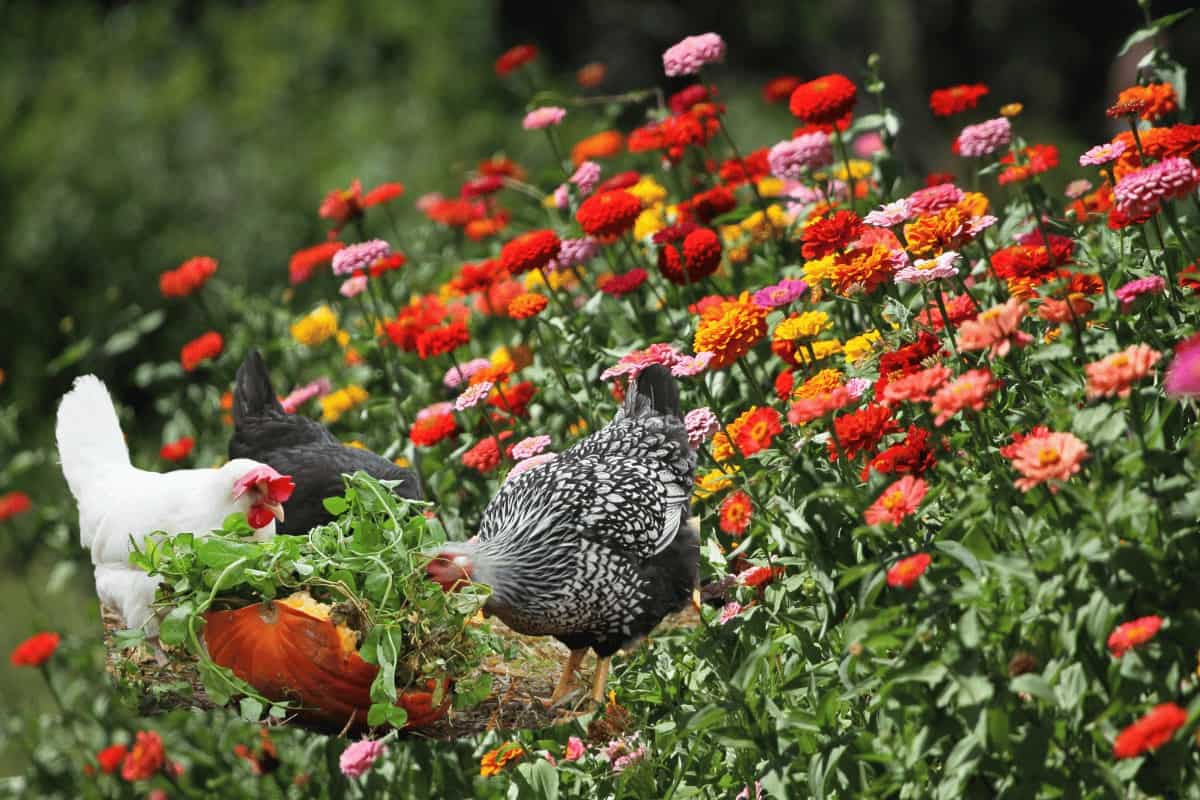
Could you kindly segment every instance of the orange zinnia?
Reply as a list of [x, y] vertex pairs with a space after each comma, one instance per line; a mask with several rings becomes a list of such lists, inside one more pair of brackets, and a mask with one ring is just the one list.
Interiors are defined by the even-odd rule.
[[1145, 643], [1153, 638], [1159, 631], [1164, 621], [1162, 617], [1151, 615], [1121, 624], [1114, 629], [1107, 642], [1108, 649], [1115, 658], [1121, 658], [1128, 650]]
[[773, 408], [762, 407], [753, 409], [740, 417], [737, 432], [732, 434], [743, 455], [750, 456], [770, 446], [774, 436], [782, 432], [780, 413]]
[[743, 356], [767, 334], [766, 318], [770, 310], [758, 306], [751, 298], [749, 292], [743, 292], [736, 300], [726, 300], [709, 307], [701, 317], [694, 338], [694, 352], [713, 352], [714, 356], [709, 369], [719, 369], [730, 365]]
[[489, 777], [499, 774], [508, 763], [523, 756], [525, 752], [523, 747], [516, 743], [507, 743], [495, 749], [485, 753], [480, 762], [480, 776]]
[[727, 534], [741, 536], [750, 523], [752, 515], [752, 502], [748, 494], [742, 490], [738, 490], [727, 496], [720, 505], [719, 525], [721, 530]]

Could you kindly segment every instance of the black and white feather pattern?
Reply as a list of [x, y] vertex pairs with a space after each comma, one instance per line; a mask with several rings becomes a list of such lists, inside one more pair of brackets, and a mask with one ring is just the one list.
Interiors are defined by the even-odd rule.
[[685, 525], [696, 460], [689, 446], [674, 380], [663, 367], [650, 367], [632, 384], [623, 408], [609, 425], [565, 451], [556, 459], [507, 481], [484, 511], [475, 548], [476, 576], [494, 590], [488, 608], [517, 631], [535, 635], [554, 635], [572, 647], [593, 646], [602, 656], [645, 634], [665, 616], [685, 604], [695, 583], [698, 558], [697, 534]]

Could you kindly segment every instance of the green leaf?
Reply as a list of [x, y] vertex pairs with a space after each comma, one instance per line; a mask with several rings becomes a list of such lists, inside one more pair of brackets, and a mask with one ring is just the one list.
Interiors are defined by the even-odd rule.
[[686, 724], [686, 729], [690, 732], [699, 732], [715, 726], [728, 716], [726, 710], [719, 706], [714, 704], [709, 704], [692, 715]]
[[1010, 689], [1015, 693], [1026, 693], [1052, 704], [1057, 703], [1051, 686], [1040, 674], [1028, 673], [1014, 678], [1010, 683]]
[[977, 577], [983, 577], [985, 573], [982, 565], [976, 556], [960, 543], [952, 540], [937, 541], [934, 547], [963, 564]]
[[263, 713], [264, 705], [258, 700], [252, 697], [245, 697], [240, 700], [239, 707], [239, 712], [242, 718], [250, 722], [255, 722], [259, 721]]
[[536, 798], [547, 800], [557, 800], [559, 793], [559, 775], [557, 769], [542, 757], [535, 760], [523, 762], [518, 765], [517, 771], [533, 791]]
[[343, 497], [331, 497], [324, 499], [323, 504], [326, 510], [331, 514], [335, 516], [339, 516], [345, 512], [350, 506]]
[[163, 620], [160, 626], [159, 637], [164, 644], [175, 646], [181, 645], [186, 641], [188, 633], [188, 621], [193, 615], [195, 610], [192, 602], [185, 602], [173, 608]]
[[116, 332], [106, 341], [102, 347], [102, 352], [107, 356], [114, 356], [125, 352], [133, 348], [139, 340], [141, 335], [137, 330], [125, 330]]

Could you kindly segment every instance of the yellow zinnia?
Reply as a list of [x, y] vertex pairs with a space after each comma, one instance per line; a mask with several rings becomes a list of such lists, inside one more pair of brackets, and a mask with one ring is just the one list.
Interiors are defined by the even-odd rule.
[[666, 189], [649, 176], [642, 176], [635, 185], [625, 190], [640, 200], [644, 207], [654, 206], [666, 199], [667, 195]]
[[871, 330], [859, 336], [854, 337], [846, 341], [843, 354], [848, 364], [853, 364], [873, 353], [876, 347], [882, 340], [881, 334], [876, 330]]
[[322, 410], [322, 422], [336, 422], [340, 417], [365, 401], [369, 396], [365, 389], [357, 385], [351, 385], [320, 398], [319, 402]]
[[303, 345], [313, 347], [321, 344], [337, 334], [338, 330], [338, 316], [326, 305], [322, 305], [292, 325], [290, 330], [294, 340]]

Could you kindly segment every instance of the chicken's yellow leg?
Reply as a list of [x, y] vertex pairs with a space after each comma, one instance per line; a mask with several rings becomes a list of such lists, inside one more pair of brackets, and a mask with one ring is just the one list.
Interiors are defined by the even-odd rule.
[[545, 704], [549, 707], [557, 704], [571, 689], [574, 683], [574, 675], [586, 653], [586, 648], [571, 651], [567, 662], [552, 696]]
[[599, 706], [603, 706], [608, 677], [611, 663], [611, 656], [598, 659], [593, 679], [592, 700]]

